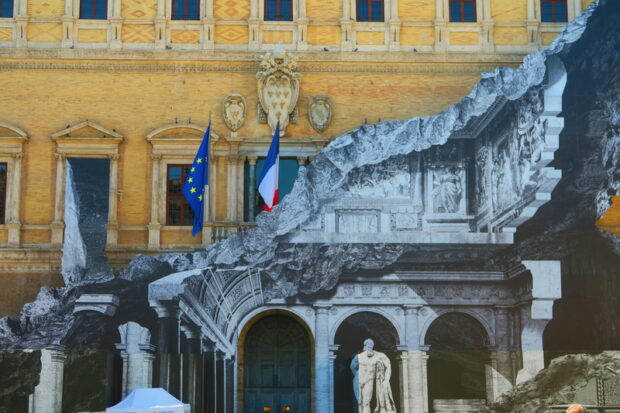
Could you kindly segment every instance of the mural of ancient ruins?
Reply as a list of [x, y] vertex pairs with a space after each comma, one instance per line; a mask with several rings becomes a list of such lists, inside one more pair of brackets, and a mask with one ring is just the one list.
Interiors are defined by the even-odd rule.
[[[24, 307], [20, 321], [1, 319], [0, 343], [4, 349], [37, 349], [34, 353], [19, 353], [11, 359], [37, 378], [20, 384], [34, 413], [58, 405], [74, 378], [65, 372], [94, 373], [106, 402], [140, 387], [161, 386], [194, 406], [197, 411], [230, 412], [285, 411], [295, 405], [295, 412], [507, 412], [544, 411], [580, 397], [591, 404], [620, 404], [617, 393], [620, 361], [617, 353], [568, 356], [548, 365], [553, 351], [619, 349], [617, 327], [620, 245], [618, 239], [593, 227], [617, 184], [620, 120], [617, 109], [620, 102], [618, 3], [601, 1], [565, 27], [563, 34], [547, 49], [527, 56], [522, 66], [485, 73], [471, 94], [435, 116], [362, 126], [338, 138], [300, 171], [292, 192], [273, 212], [259, 214], [256, 227], [236, 233], [204, 251], [137, 257], [116, 279], [97, 282], [76, 276], [65, 289], [43, 289], [37, 301]], [[292, 56], [281, 52], [264, 55], [258, 75], [259, 103], [272, 130], [279, 121], [283, 132], [296, 108], [299, 79]], [[229, 95], [222, 112], [231, 131], [243, 122], [247, 108], [243, 96]], [[324, 99], [325, 112], [314, 114], [313, 128], [327, 128], [333, 107]], [[569, 371], [575, 382], [558, 380]], [[590, 298], [578, 299], [586, 288]]]

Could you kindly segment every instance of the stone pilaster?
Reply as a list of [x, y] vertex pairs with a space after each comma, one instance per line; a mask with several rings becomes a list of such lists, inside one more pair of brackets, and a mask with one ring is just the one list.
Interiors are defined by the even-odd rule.
[[64, 365], [67, 357], [64, 351], [56, 349], [45, 349], [41, 351], [41, 369], [39, 383], [35, 388], [29, 399], [29, 411], [37, 413], [61, 413], [62, 409], [63, 380], [64, 370]]
[[329, 340], [328, 319], [330, 306], [325, 306], [317, 305], [315, 308], [316, 315], [315, 338], [315, 397], [314, 404], [316, 412], [330, 412], [330, 408], [329, 404], [330, 398], [330, 382], [329, 378], [330, 374], [329, 370], [330, 362]]
[[51, 226], [51, 243], [52, 247], [61, 247], [63, 243], [64, 229], [64, 213], [66, 169], [66, 154], [62, 153], [56, 153], [56, 170], [55, 193], [54, 219], [50, 226]]

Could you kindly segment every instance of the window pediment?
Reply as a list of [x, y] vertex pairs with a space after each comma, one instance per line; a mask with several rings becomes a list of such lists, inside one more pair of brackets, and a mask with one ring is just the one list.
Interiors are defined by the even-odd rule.
[[75, 125], [67, 127], [52, 134], [51, 139], [57, 143], [58, 152], [62, 153], [88, 155], [107, 155], [118, 154], [118, 146], [124, 140], [123, 136], [114, 130], [111, 130], [94, 122], [86, 120]]
[[22, 152], [22, 147], [23, 143], [27, 141], [28, 137], [26, 133], [22, 130], [14, 126], [4, 122], [0, 122], [0, 153], [9, 154], [14, 154]]
[[[146, 135], [146, 140], [152, 144], [154, 154], [171, 155], [194, 155], [205, 133], [206, 127], [188, 123], [174, 123], [157, 128]], [[218, 135], [211, 129], [211, 141], [215, 141], [219, 139]]]

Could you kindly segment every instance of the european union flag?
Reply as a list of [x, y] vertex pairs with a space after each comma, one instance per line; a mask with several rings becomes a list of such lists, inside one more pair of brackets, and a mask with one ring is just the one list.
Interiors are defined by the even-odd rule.
[[204, 135], [203, 139], [187, 176], [187, 179], [182, 188], [182, 192], [193, 212], [194, 216], [192, 232], [192, 236], [194, 236], [203, 229], [204, 204], [205, 192], [205, 185], [208, 185], [208, 159], [210, 131], [211, 124], [209, 121], [209, 125]]

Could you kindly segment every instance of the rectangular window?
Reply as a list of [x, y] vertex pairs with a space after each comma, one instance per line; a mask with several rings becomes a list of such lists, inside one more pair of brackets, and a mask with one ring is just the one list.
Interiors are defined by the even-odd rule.
[[[297, 177], [299, 166], [298, 162], [296, 158], [280, 158], [279, 169], [278, 190], [280, 203], [284, 197], [291, 192], [294, 183]], [[256, 188], [251, 191], [249, 187], [250, 179], [250, 168], [247, 162], [245, 168], [244, 180], [245, 184], [244, 193], [244, 220], [247, 222], [253, 222], [255, 217], [249, 216], [249, 203], [253, 201], [255, 214], [263, 212], [264, 203]], [[259, 158], [254, 169], [254, 181], [257, 186], [265, 162], [265, 158]], [[254, 199], [250, 200], [251, 194], [254, 194]]]
[[200, 5], [199, 0], [172, 0], [172, 20], [200, 20]]
[[80, 19], [107, 19], [107, 0], [81, 0], [80, 5]]
[[476, 9], [476, 0], [450, 0], [450, 22], [477, 22]]
[[193, 222], [193, 213], [182, 192], [182, 187], [188, 175], [191, 165], [168, 165], [167, 170], [166, 210], [166, 225], [174, 225], [191, 226]]
[[265, 21], [292, 21], [292, 0], [264, 0], [265, 10]]
[[356, 0], [356, 20], [363, 22], [384, 22], [384, 0]]
[[0, 0], [0, 17], [3, 18], [9, 18], [13, 17], [13, 10], [14, 0]]
[[6, 205], [7, 189], [7, 163], [0, 163], [0, 224], [5, 224]]
[[567, 22], [568, 18], [567, 13], [567, 4], [566, 0], [541, 0], [541, 22]]

